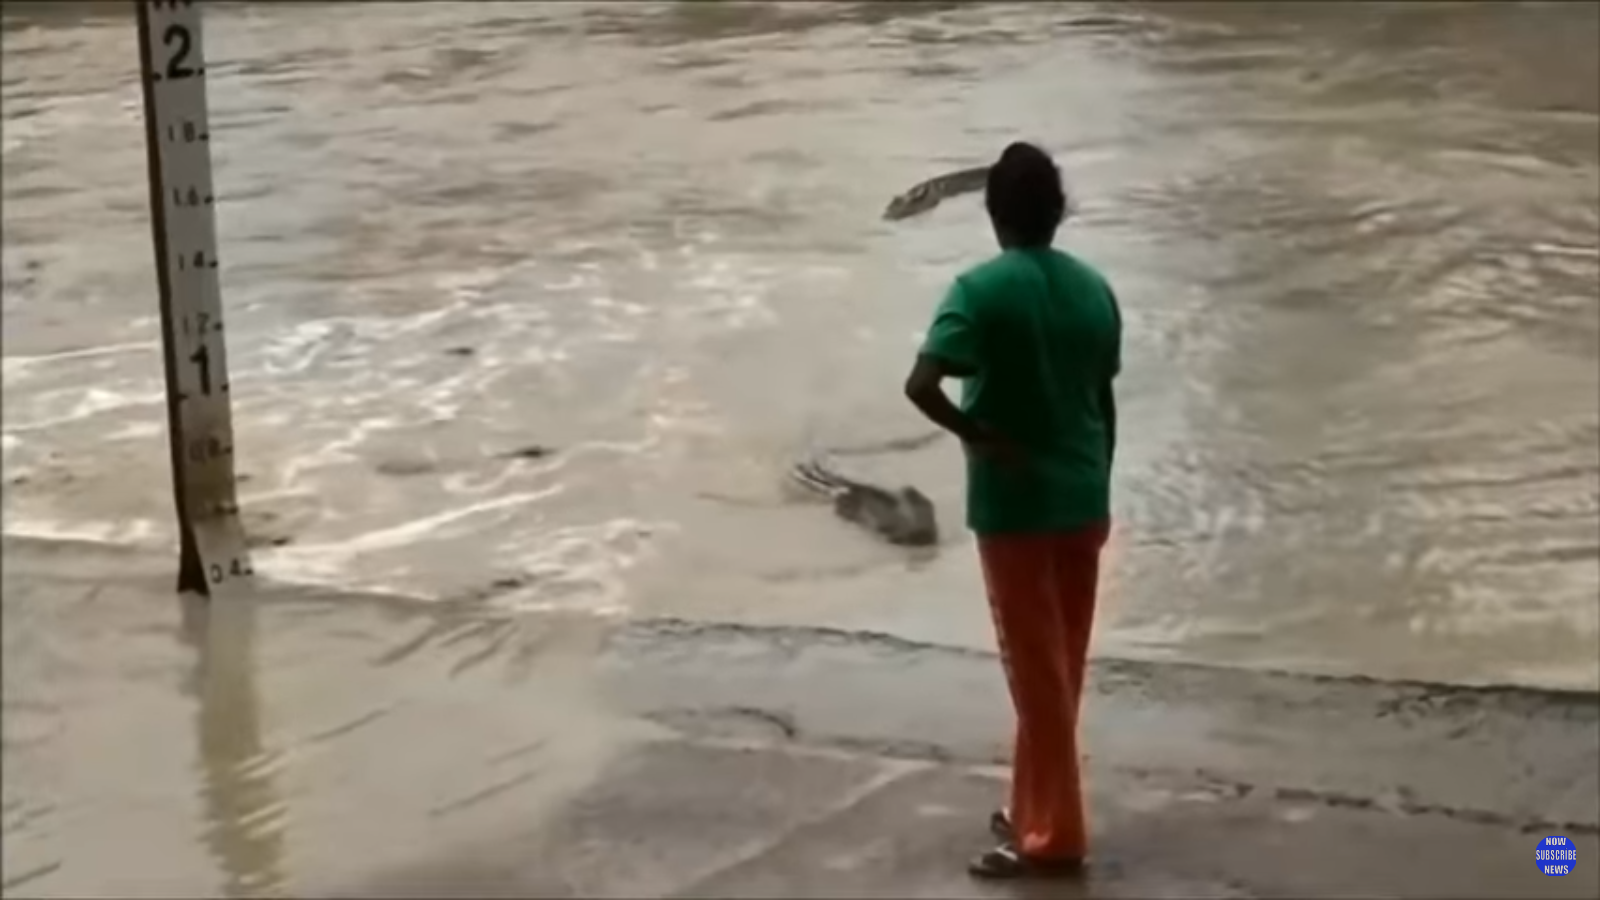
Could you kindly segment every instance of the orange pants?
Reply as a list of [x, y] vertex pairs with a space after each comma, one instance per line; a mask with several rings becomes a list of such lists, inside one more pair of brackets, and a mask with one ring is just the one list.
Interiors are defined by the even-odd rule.
[[1096, 598], [1100, 553], [1109, 535], [1109, 523], [1100, 523], [1072, 532], [981, 535], [978, 541], [984, 578], [1017, 719], [1010, 812], [1020, 854], [1042, 860], [1082, 859], [1087, 853], [1086, 817], [1080, 783], [1077, 723]]

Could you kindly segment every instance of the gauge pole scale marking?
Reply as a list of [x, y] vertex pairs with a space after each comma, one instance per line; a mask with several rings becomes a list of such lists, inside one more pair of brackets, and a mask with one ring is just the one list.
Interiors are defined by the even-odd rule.
[[206, 85], [200, 5], [192, 0], [136, 0], [149, 173], [153, 239], [159, 289], [173, 479], [181, 543], [178, 588], [211, 595], [253, 574], [238, 515], [231, 406], [220, 289]]

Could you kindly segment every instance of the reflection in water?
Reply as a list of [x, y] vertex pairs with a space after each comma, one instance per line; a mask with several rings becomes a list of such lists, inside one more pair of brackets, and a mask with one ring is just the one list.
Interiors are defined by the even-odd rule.
[[256, 687], [255, 606], [248, 598], [225, 598], [210, 601], [193, 593], [181, 595], [184, 637], [197, 654], [191, 684], [196, 698], [195, 722], [202, 773], [201, 789], [206, 824], [204, 841], [225, 877], [224, 895], [231, 898], [279, 896], [285, 884], [285, 808], [274, 782], [280, 760], [264, 750], [258, 692]]

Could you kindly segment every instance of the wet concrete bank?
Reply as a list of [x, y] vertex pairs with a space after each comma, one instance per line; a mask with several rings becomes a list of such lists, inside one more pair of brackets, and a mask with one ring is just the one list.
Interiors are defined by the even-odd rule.
[[[966, 880], [960, 864], [985, 842], [983, 816], [1004, 789], [1003, 773], [948, 764], [918, 763], [751, 746], [666, 742], [641, 745], [556, 818], [486, 843], [446, 849], [342, 891], [341, 897], [531, 897], [620, 896], [742, 897], [1315, 897], [1376, 895], [1402, 897], [1579, 897], [1592, 895], [1597, 885], [1592, 872], [1564, 880], [1544, 878], [1534, 870], [1531, 851], [1539, 836], [1485, 823], [1268, 797], [1180, 779], [1108, 770], [1093, 785], [1096, 862], [1083, 884], [983, 885]], [[1580, 858], [1592, 858], [1599, 844], [1592, 834], [1576, 836]]]
[[[167, 560], [99, 547], [6, 539], [4, 548], [5, 888], [6, 896], [823, 896], [983, 894], [962, 876], [962, 858], [982, 845], [982, 818], [1002, 795], [1009, 711], [992, 655], [846, 631], [498, 613], [491, 608], [263, 585], [253, 602], [186, 608], [170, 595]], [[1372, 682], [1100, 659], [1085, 720], [1097, 854], [1093, 896], [1594, 896], [1600, 849], [1600, 706], [1593, 695]], [[1552, 832], [1577, 840], [1581, 859], [1574, 877], [1548, 880], [1534, 870], [1534, 844]]]
[[[1096, 659], [1083, 724], [1091, 764], [1136, 772], [1163, 772], [1229, 786], [1233, 790], [1317, 800], [1328, 804], [1435, 813], [1471, 820], [1594, 832], [1600, 819], [1600, 700], [1591, 693], [1381, 682], [1166, 663]], [[693, 735], [752, 735], [895, 757], [971, 763], [1006, 763], [1012, 715], [997, 661], [992, 654], [905, 642], [890, 636], [811, 629], [764, 629], [678, 621], [639, 623], [612, 635], [605, 660], [614, 693], [642, 715]]]

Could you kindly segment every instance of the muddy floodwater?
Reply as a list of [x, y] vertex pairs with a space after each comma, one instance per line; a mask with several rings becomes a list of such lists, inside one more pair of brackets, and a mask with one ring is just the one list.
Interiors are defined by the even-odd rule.
[[[1060, 240], [1104, 269], [1120, 290], [1127, 322], [1115, 536], [1099, 637], [1101, 654], [1446, 680], [1595, 687], [1600, 551], [1600, 239], [1600, 17], [1594, 4], [477, 4], [218, 4], [205, 15], [222, 267], [245, 519], [268, 575], [520, 611], [826, 625], [978, 647], [992, 640], [961, 515], [958, 449], [948, 440], [902, 442], [926, 431], [898, 389], [942, 284], [992, 249], [980, 202], [968, 196], [905, 223], [878, 218], [886, 199], [921, 179], [988, 160], [1010, 139], [1031, 137], [1057, 154], [1081, 209]], [[6, 13], [4, 37], [4, 529], [163, 548], [172, 528], [133, 23], [120, 6], [19, 5]], [[932, 495], [947, 533], [937, 552], [911, 555], [859, 533], [785, 487], [787, 465], [824, 448], [850, 473]]]
[[[7, 2], [3, 19], [4, 786], [3, 891], [21, 896], [329, 896], [378, 872], [497, 840], [525, 871], [548, 878], [573, 858], [518, 842], [594, 784], [648, 807], [664, 787], [710, 797], [676, 776], [610, 783], [625, 749], [666, 728], [958, 760], [1003, 761], [1007, 710], [970, 537], [962, 530], [959, 448], [928, 434], [899, 389], [933, 307], [949, 278], [993, 249], [979, 200], [969, 195], [901, 223], [879, 218], [889, 197], [926, 178], [990, 161], [1007, 141], [1029, 137], [1057, 154], [1080, 210], [1060, 238], [1110, 275], [1127, 322], [1115, 512], [1088, 721], [1092, 779], [1124, 766], [1217, 778], [1503, 827], [1515, 836], [1596, 827], [1593, 695], [1454, 691], [1213, 667], [1596, 690], [1600, 664], [1600, 5], [1575, 3], [1103, 4], [206, 3], [205, 30], [223, 288], [243, 513], [267, 593], [260, 604], [170, 603], [173, 524], [132, 5]], [[930, 495], [945, 532], [936, 548], [890, 548], [792, 491], [784, 475], [795, 460], [826, 450], [845, 474]], [[671, 890], [673, 882], [607, 863], [593, 870], [641, 879], [619, 895]], [[694, 827], [633, 838], [662, 861]]]

